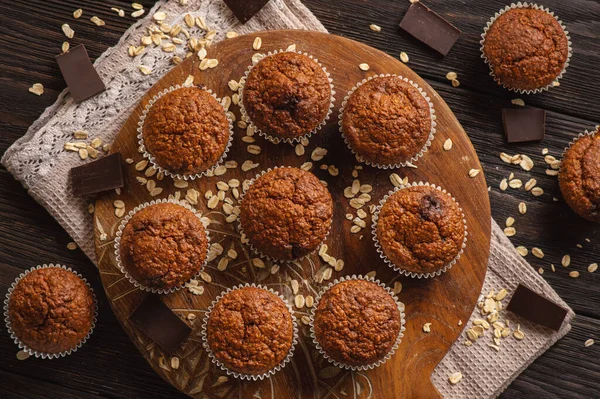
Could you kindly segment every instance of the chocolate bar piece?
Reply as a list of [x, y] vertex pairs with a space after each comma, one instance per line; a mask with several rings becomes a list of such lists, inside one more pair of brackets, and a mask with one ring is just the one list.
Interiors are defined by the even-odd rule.
[[186, 340], [191, 332], [191, 328], [184, 322], [163, 303], [158, 295], [149, 294], [129, 317], [129, 320], [137, 326], [140, 330], [157, 344], [162, 349], [168, 353], [172, 353], [176, 351], [184, 340]]
[[510, 108], [502, 110], [502, 117], [506, 139], [510, 143], [536, 141], [542, 140], [545, 135], [545, 121], [546, 115], [545, 110], [532, 108]]
[[434, 50], [445, 56], [450, 50], [458, 39], [461, 33], [461, 31], [420, 2], [416, 2], [411, 5], [401, 22], [399, 26], [405, 31]]
[[81, 166], [77, 167], [71, 169], [71, 179], [73, 196], [84, 196], [112, 189], [119, 188], [124, 186], [124, 179], [123, 175], [121, 157], [120, 153], [115, 153], [106, 156], [100, 159]]
[[528, 320], [557, 331], [559, 330], [568, 312], [568, 311], [560, 306], [520, 284], [516, 290], [508, 305], [507, 310], [511, 311], [516, 314]]
[[80, 102], [93, 96], [105, 90], [105, 86], [97, 72], [92, 64], [84, 45], [78, 45], [66, 52], [56, 56], [56, 59], [64, 79], [68, 86], [71, 94], [76, 102]]
[[233, 13], [239, 21], [243, 24], [249, 20], [257, 13], [267, 4], [269, 0], [224, 0], [227, 6], [231, 9]]

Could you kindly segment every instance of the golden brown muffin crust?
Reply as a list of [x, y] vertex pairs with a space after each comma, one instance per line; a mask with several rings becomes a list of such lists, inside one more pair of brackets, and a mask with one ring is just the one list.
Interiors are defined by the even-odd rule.
[[397, 339], [401, 326], [401, 319], [397, 304], [387, 291], [375, 283], [363, 280], [349, 280], [337, 284], [327, 290], [319, 302], [315, 314], [314, 324], [315, 336], [325, 353], [333, 359], [342, 363], [355, 366], [368, 365], [384, 358], [393, 347]]
[[486, 34], [483, 51], [497, 79], [511, 88], [530, 90], [546, 86], [553, 82], [561, 72], [568, 57], [568, 40], [562, 28], [556, 19], [545, 11], [529, 8], [519, 8], [508, 11], [495, 20]]
[[207, 327], [207, 341], [215, 357], [229, 369], [235, 372], [252, 375], [263, 374], [277, 366], [286, 358], [293, 344], [293, 324], [291, 315], [285, 303], [277, 296], [263, 289], [251, 287], [244, 287], [227, 293], [214, 307], [209, 316]]
[[325, 238], [331, 225], [333, 209], [332, 196], [315, 175], [309, 172], [297, 168], [285, 167], [275, 169], [256, 179], [245, 194], [241, 206], [240, 218], [242, 229], [252, 245], [265, 255], [281, 260], [292, 260], [303, 256], [315, 250]]
[[148, 206], [135, 213], [123, 230], [120, 246], [120, 253], [123, 266], [136, 281], [147, 287], [161, 289], [168, 289], [176, 287], [187, 281], [199, 272], [206, 258], [208, 245], [205, 229], [202, 223], [193, 212], [179, 205], [171, 203], [161, 203]]
[[365, 83], [353, 92], [347, 102], [342, 118], [342, 126], [345, 136], [353, 150], [366, 161], [380, 165], [393, 165], [408, 161], [422, 150], [429, 137], [431, 129], [431, 116], [429, 104], [420, 92], [409, 83], [396, 76], [376, 77]]
[[219, 161], [227, 146], [230, 134], [229, 123], [223, 108], [209, 92], [199, 87], [184, 87], [163, 95], [150, 109], [143, 124], [143, 136], [145, 146], [149, 153], [153, 155], [158, 165], [175, 174], [191, 175], [205, 171]]
[[51, 267], [35, 270], [29, 273], [18, 282], [9, 299], [9, 316], [14, 333], [28, 347], [39, 352], [55, 354], [75, 348], [87, 335], [92, 327], [95, 309], [92, 293], [86, 283], [73, 273], [58, 267]]
[[465, 235], [465, 229], [462, 213], [459, 206], [450, 195], [430, 186], [413, 186], [400, 190], [388, 197], [380, 212], [376, 229], [378, 239], [386, 256], [395, 265], [404, 270], [416, 273], [429, 273], [434, 272], [442, 268], [453, 260], [461, 250]]

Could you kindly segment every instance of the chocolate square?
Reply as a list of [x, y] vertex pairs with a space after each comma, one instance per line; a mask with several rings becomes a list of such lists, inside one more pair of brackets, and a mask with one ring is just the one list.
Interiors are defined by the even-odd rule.
[[545, 110], [533, 108], [510, 108], [502, 110], [502, 117], [505, 135], [508, 142], [510, 143], [536, 141], [542, 140], [545, 135], [545, 123], [546, 115]]
[[78, 45], [68, 51], [57, 56], [56, 59], [64, 79], [68, 85], [70, 93], [76, 102], [80, 102], [93, 96], [105, 90], [105, 86], [97, 72], [92, 64], [84, 45]]
[[70, 170], [72, 190], [74, 196], [83, 196], [122, 187], [124, 186], [124, 180], [121, 157], [120, 153], [113, 153], [102, 158], [84, 165], [73, 168]]
[[507, 307], [508, 310], [530, 321], [549, 328], [555, 331], [559, 331], [562, 324], [567, 315], [568, 311], [560, 306], [520, 284], [513, 295]]
[[263, 8], [267, 4], [269, 0], [224, 0], [227, 6], [231, 9], [233, 13], [239, 21], [243, 24], [249, 20]]

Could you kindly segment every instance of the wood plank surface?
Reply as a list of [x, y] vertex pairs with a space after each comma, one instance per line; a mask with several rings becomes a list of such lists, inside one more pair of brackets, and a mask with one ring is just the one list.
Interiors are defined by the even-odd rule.
[[[576, 217], [561, 200], [556, 180], [545, 175], [541, 149], [547, 147], [552, 155], [559, 156], [566, 144], [578, 133], [599, 123], [598, 106], [600, 99], [600, 2], [585, 0], [547, 0], [542, 3], [558, 14], [569, 29], [574, 49], [571, 65], [559, 87], [540, 95], [523, 97], [527, 104], [548, 110], [547, 137], [542, 143], [507, 145], [503, 139], [500, 112], [516, 96], [496, 86], [479, 56], [479, 36], [487, 19], [509, 2], [493, 0], [430, 1], [426, 3], [462, 30], [464, 34], [446, 58], [440, 57], [400, 30], [397, 25], [409, 6], [409, 1], [375, 0], [304, 0], [305, 5], [319, 18], [330, 32], [363, 42], [396, 57], [403, 50], [410, 56], [409, 66], [429, 83], [447, 102], [470, 137], [478, 153], [489, 185], [493, 217], [502, 225], [508, 216], [516, 217], [517, 235], [511, 239], [516, 245], [539, 246], [546, 254], [545, 259], [527, 258], [536, 270], [541, 267], [545, 270], [544, 277], [573, 308], [578, 315], [573, 323], [573, 331], [526, 369], [507, 390], [503, 397], [598, 397], [600, 375], [600, 344], [584, 349], [583, 342], [589, 338], [600, 339], [600, 275], [586, 273], [587, 264], [599, 261], [598, 227]], [[0, 288], [4, 291], [22, 270], [39, 263], [58, 262], [71, 265], [90, 279], [100, 298], [100, 321], [90, 342], [75, 356], [53, 362], [51, 368], [38, 360], [19, 362], [14, 358], [15, 346], [0, 325], [1, 378], [15, 384], [0, 384], [0, 396], [5, 397], [117, 397], [179, 397], [178, 392], [158, 378], [132, 345], [110, 310], [93, 266], [80, 251], [67, 251], [69, 237], [4, 169], [0, 169]], [[129, 2], [116, 0], [109, 5], [89, 0], [6, 0], [0, 2], [0, 61], [0, 152], [4, 152], [55, 99], [64, 86], [54, 59], [64, 38], [59, 26], [71, 19], [71, 12], [80, 6], [108, 22], [103, 28], [84, 22], [77, 23], [77, 43], [84, 43], [94, 59], [116, 42], [134, 19], [117, 17], [109, 8], [115, 6], [129, 10]], [[535, 178], [547, 194], [537, 199], [522, 190], [499, 191], [497, 184], [512, 171], [522, 179]], [[500, 162], [499, 151], [529, 154], [537, 164], [530, 173]], [[559, 265], [564, 254], [571, 254], [572, 266], [551, 272], [549, 264]], [[44, 84], [47, 92], [39, 98], [26, 90], [36, 81]], [[458, 73], [461, 86], [454, 89], [444, 77], [451, 70]], [[528, 206], [527, 215], [518, 215], [517, 206], [523, 200]], [[567, 276], [570, 270], [579, 270], [582, 276], [576, 280]], [[367, 27], [372, 23], [380, 24], [382, 31], [376, 34]], [[48, 389], [25, 388], [36, 381]], [[11, 388], [23, 386], [23, 395]], [[153, 1], [141, 1], [147, 9]]]

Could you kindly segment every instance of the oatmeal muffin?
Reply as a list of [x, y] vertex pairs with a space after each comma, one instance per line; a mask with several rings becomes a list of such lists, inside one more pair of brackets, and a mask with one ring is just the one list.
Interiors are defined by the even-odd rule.
[[122, 265], [129, 275], [141, 285], [148, 288], [168, 290], [180, 286], [189, 280], [201, 270], [207, 256], [208, 244], [205, 228], [197, 216], [191, 211], [180, 205], [172, 203], [158, 203], [144, 208], [134, 214], [123, 230], [120, 243], [120, 255]]
[[515, 8], [509, 10], [496, 19], [492, 24], [486, 34], [483, 43], [483, 52], [497, 81], [505, 86], [519, 90], [533, 90], [544, 87], [550, 84], [561, 74], [569, 55], [569, 47], [567, 35], [557, 20], [551, 15], [545, 11], [532, 8]]
[[432, 126], [432, 117], [429, 103], [417, 88], [397, 76], [385, 76], [372, 79], [361, 85], [350, 95], [344, 108], [341, 123], [343, 133], [350, 147], [356, 154], [359, 160], [376, 166], [395, 165], [408, 161], [422, 151], [428, 140]]
[[95, 311], [95, 306], [92, 292], [86, 283], [74, 273], [59, 267], [46, 267], [29, 272], [17, 283], [9, 298], [8, 308], [11, 327], [14, 333], [21, 342], [34, 351], [49, 354], [56, 354], [76, 348], [86, 337], [92, 329]]
[[442, 269], [458, 256], [462, 248], [466, 232], [462, 212], [459, 206], [450, 195], [434, 187], [428, 186], [412, 186], [400, 190], [389, 196], [382, 207], [378, 216], [376, 234], [378, 240], [386, 257], [397, 267], [405, 271], [419, 274], [434, 273]]
[[242, 230], [253, 246], [263, 254], [278, 260], [291, 260], [302, 257], [316, 250], [325, 238], [331, 226], [333, 209], [332, 197], [327, 189], [312, 173], [294, 167], [282, 167], [270, 171], [256, 179], [244, 195], [241, 205], [240, 222]]
[[292, 317], [290, 312], [284, 301], [276, 295], [262, 288], [246, 286], [234, 290], [224, 295], [215, 305], [209, 315], [206, 328], [206, 342], [213, 354], [215, 359], [231, 371], [246, 375], [263, 375], [282, 363], [293, 348], [294, 328]]
[[142, 133], [144, 144], [148, 152], [152, 155], [159, 166], [175, 174], [186, 175], [194, 175], [208, 170], [218, 162], [226, 151], [230, 136], [229, 121], [221, 104], [207, 91], [198, 87], [185, 87], [177, 89], [162, 96], [154, 103], [148, 112], [143, 124]]
[[559, 182], [560, 188], [566, 203], [579, 215], [584, 218], [591, 221], [600, 222], [600, 130], [596, 130], [592, 135], [585, 135], [579, 138], [566, 152], [560, 168], [559, 177]]
[[244, 85], [242, 98], [245, 110], [252, 123], [261, 131], [267, 135], [277, 139], [295, 139], [312, 132], [324, 121], [328, 114], [331, 102], [331, 85], [328, 77], [319, 64], [307, 56], [293, 52], [283, 52], [266, 57], [257, 63], [251, 70]]
[[314, 313], [314, 336], [324, 352], [332, 359], [340, 363], [351, 366], [367, 366], [383, 359], [394, 347], [401, 329], [401, 316], [398, 305], [390, 294], [383, 288], [374, 282], [358, 279], [342, 281], [327, 290], [320, 299]]

